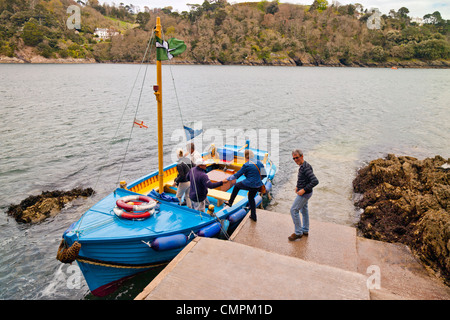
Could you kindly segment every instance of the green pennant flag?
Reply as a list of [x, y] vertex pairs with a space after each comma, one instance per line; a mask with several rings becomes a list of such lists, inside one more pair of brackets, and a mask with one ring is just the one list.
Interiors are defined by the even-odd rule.
[[160, 38], [156, 37], [157, 43], [156, 41], [157, 53], [157, 60], [160, 61], [168, 60], [182, 53], [186, 50], [186, 44], [181, 40], [175, 38], [171, 38], [167, 41], [162, 41]]

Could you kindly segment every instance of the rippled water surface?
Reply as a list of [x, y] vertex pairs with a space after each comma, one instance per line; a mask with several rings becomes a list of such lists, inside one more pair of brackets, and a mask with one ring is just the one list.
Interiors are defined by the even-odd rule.
[[[274, 180], [273, 201], [267, 209], [288, 214], [293, 200], [297, 169], [291, 158], [291, 149], [301, 148], [320, 181], [310, 202], [310, 218], [352, 226], [359, 219], [352, 202], [352, 182], [358, 168], [373, 159], [392, 153], [421, 158], [438, 155], [450, 158], [450, 70], [339, 68], [212, 66], [163, 66], [164, 80], [165, 164], [171, 163], [173, 150], [181, 143], [182, 123], [200, 125], [206, 132], [197, 143], [204, 150], [212, 142], [218, 145], [227, 142], [242, 143], [246, 136], [273, 154], [279, 169]], [[90, 298], [87, 287], [76, 266], [61, 265], [55, 258], [61, 235], [69, 225], [80, 217], [85, 210], [112, 190], [120, 179], [131, 181], [157, 168], [156, 107], [152, 86], [156, 82], [154, 66], [123, 65], [95, 64], [91, 65], [0, 65], [0, 145], [2, 150], [0, 157], [0, 299], [77, 299]], [[45, 190], [68, 189], [77, 187], [93, 187], [97, 193], [92, 199], [79, 199], [66, 206], [60, 214], [39, 224], [30, 226], [17, 223], [5, 213], [8, 206]], [[132, 298], [151, 278], [153, 274], [145, 274], [127, 283], [124, 289], [112, 298]], [[131, 125], [135, 116], [149, 125], [149, 130], [134, 128], [130, 136]], [[142, 81], [145, 70], [148, 81]], [[149, 90], [140, 91], [142, 85]]]

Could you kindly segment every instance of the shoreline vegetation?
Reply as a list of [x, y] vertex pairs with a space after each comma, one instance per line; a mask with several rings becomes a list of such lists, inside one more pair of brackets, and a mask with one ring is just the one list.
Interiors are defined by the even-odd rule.
[[443, 19], [438, 11], [426, 15], [419, 19], [408, 16], [409, 10], [405, 7], [384, 14], [358, 5], [332, 5], [326, 0], [314, 0], [311, 5], [281, 3], [277, 0], [231, 4], [224, 0], [203, 0], [203, 4], [189, 4], [190, 11], [175, 12], [169, 4], [164, 8], [139, 8], [131, 4], [110, 5], [106, 3], [102, 5], [96, 0], [90, 0], [86, 2], [69, 0], [0, 0], [0, 63], [140, 63], [155, 24], [156, 16], [160, 16], [166, 40], [172, 37], [184, 40], [188, 48], [181, 57], [175, 57], [170, 64], [285, 66], [436, 68], [450, 68], [450, 20]]
[[[325, 63], [318, 63], [307, 61], [295, 61], [291, 59], [285, 60], [275, 60], [270, 62], [264, 61], [246, 61], [225, 63], [215, 62], [207, 62], [199, 63], [195, 61], [175, 60], [169, 63], [173, 65], [231, 65], [254, 66], [285, 66], [316, 67], [344, 67], [381, 68], [419, 68], [442, 69], [450, 69], [450, 61], [441, 60], [439, 61], [405, 61], [395, 62], [393, 61], [381, 63], [371, 63], [353, 62], [349, 64], [343, 64], [338, 61]], [[99, 62], [92, 58], [86, 58], [82, 59], [78, 58], [47, 58], [37, 55], [35, 55], [28, 58], [23, 58], [0, 56], [0, 64], [94, 64], [98, 63], [111, 64], [138, 64], [141, 62], [115, 61], [103, 61]], [[151, 60], [149, 63], [153, 64], [156, 62]], [[163, 62], [163, 64], [169, 64]]]

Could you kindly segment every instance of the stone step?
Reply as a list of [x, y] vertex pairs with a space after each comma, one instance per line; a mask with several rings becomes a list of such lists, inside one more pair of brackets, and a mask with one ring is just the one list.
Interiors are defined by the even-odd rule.
[[389, 243], [367, 239], [357, 236], [357, 230], [352, 227], [310, 219], [310, 234], [292, 242], [286, 238], [294, 232], [294, 227], [290, 214], [280, 213], [257, 209], [258, 223], [249, 220], [242, 224], [239, 232], [234, 235], [234, 241], [251, 246], [278, 253], [362, 274], [367, 278], [368, 286], [374, 299], [418, 299], [433, 300], [450, 299], [450, 288], [424, 268], [413, 255], [407, 246], [399, 243]]
[[370, 294], [366, 284], [366, 278], [360, 274], [275, 253], [234, 242], [208, 238], [196, 238], [191, 242], [191, 246], [182, 251], [177, 260], [172, 261], [162, 273], [158, 275], [137, 299], [158, 300], [189, 300], [193, 299], [206, 300], [293, 300], [297, 299], [344, 300], [370, 300]]

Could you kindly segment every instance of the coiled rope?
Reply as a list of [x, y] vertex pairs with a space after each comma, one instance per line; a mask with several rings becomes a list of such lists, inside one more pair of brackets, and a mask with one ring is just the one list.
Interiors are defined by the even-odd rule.
[[162, 266], [168, 264], [168, 262], [157, 263], [149, 264], [135, 264], [137, 265], [123, 263], [103, 261], [98, 259], [94, 259], [81, 256], [79, 256], [79, 252], [81, 248], [81, 245], [78, 241], [74, 242], [72, 246], [68, 247], [66, 241], [62, 240], [59, 247], [56, 258], [63, 263], [71, 263], [75, 261], [99, 266], [116, 268], [127, 269], [147, 269]]
[[76, 260], [77, 257], [81, 248], [81, 244], [79, 242], [75, 241], [72, 246], [68, 247], [67, 246], [67, 242], [64, 240], [62, 240], [58, 249], [58, 250], [56, 258], [63, 263], [71, 263]]

